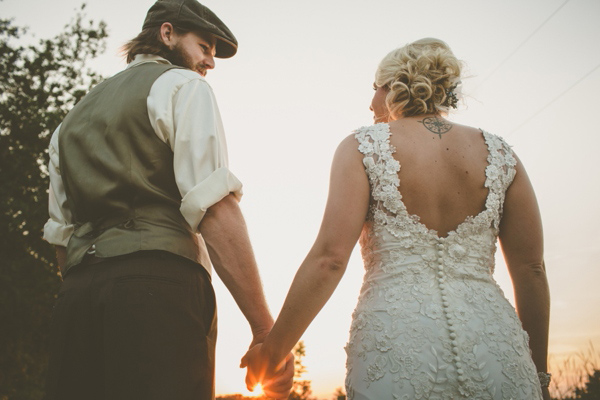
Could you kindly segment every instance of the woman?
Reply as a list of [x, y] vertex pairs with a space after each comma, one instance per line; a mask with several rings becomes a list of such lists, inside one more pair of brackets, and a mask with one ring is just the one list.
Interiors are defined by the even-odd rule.
[[[332, 167], [330, 192], [322, 226], [314, 245], [298, 271], [275, 326], [262, 345], [252, 348], [242, 361], [249, 366], [248, 384], [272, 375], [333, 292], [345, 270], [350, 255], [359, 235], [366, 272], [358, 303], [353, 316], [347, 351], [346, 389], [349, 399], [548, 399], [546, 366], [549, 312], [549, 292], [545, 274], [541, 220], [534, 192], [523, 166], [507, 144], [496, 135], [448, 121], [441, 116], [458, 102], [457, 86], [460, 82], [460, 64], [444, 41], [428, 38], [411, 43], [388, 54], [378, 66], [371, 108], [376, 125], [360, 128], [339, 145]], [[500, 242], [514, 287], [517, 311], [511, 306], [492, 277], [497, 238]]]

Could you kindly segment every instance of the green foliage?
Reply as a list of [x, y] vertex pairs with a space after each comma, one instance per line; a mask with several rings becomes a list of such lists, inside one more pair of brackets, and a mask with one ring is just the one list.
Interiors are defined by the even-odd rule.
[[565, 397], [564, 400], [600, 400], [600, 370], [597, 369], [588, 375], [588, 379], [584, 386], [576, 388], [572, 396]]
[[25, 29], [14, 25], [11, 20], [0, 19], [0, 181], [2, 185], [0, 192], [0, 255], [0, 346], [0, 399], [39, 399], [43, 394], [44, 378], [47, 361], [47, 335], [52, 307], [60, 281], [52, 247], [42, 240], [42, 228], [47, 219], [47, 199], [48, 177], [46, 166], [48, 161], [47, 148], [51, 134], [74, 104], [100, 79], [99, 75], [86, 67], [91, 59], [104, 51], [107, 35], [105, 23], [84, 20], [84, 5], [62, 33], [51, 39], [40, 40], [38, 44], [25, 46], [18, 43], [28, 34]]
[[551, 396], [554, 400], [575, 400], [579, 399], [588, 400], [592, 399], [596, 400], [600, 400], [600, 351], [596, 350], [591, 340], [587, 348], [571, 354], [559, 361], [551, 356], [549, 362], [549, 369], [552, 373], [552, 380], [549, 388]]
[[333, 400], [346, 400], [346, 395], [341, 387], [340, 387], [338, 388], [337, 388], [333, 395]]
[[303, 364], [303, 359], [306, 354], [306, 349], [303, 341], [299, 341], [293, 350], [293, 353], [295, 357], [295, 375], [291, 393], [287, 400], [315, 400], [315, 398], [311, 396], [312, 392], [311, 385], [311, 381], [307, 380], [300, 380], [301, 376], [307, 371], [305, 366]]

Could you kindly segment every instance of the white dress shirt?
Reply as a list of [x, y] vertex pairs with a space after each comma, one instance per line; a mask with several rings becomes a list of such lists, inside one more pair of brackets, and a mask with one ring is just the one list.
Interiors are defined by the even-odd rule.
[[[177, 186], [182, 197], [180, 211], [192, 229], [198, 233], [198, 227], [207, 209], [232, 192], [239, 199], [242, 195], [242, 183], [229, 171], [226, 141], [218, 106], [212, 89], [203, 77], [197, 73], [186, 69], [171, 69], [160, 76], [152, 86], [147, 99], [148, 116], [156, 135], [174, 151], [174, 172]], [[66, 246], [73, 232], [73, 218], [68, 206], [59, 167], [59, 155], [58, 138], [60, 130], [60, 125], [52, 135], [49, 148], [50, 161], [49, 166], [50, 183], [49, 194], [49, 219], [44, 228], [44, 237], [50, 244]], [[166, 59], [153, 55], [138, 55], [126, 68], [132, 68], [146, 62], [169, 63]], [[210, 272], [210, 264], [204, 241], [199, 239], [201, 246], [201, 262]]]

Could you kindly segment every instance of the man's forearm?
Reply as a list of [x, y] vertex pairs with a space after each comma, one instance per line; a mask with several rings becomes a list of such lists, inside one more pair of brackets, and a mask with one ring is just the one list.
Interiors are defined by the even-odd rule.
[[272, 327], [273, 320], [267, 305], [255, 258], [253, 253], [244, 219], [236, 199], [231, 194], [213, 206], [208, 210], [200, 225], [200, 231], [207, 245], [210, 257], [216, 272], [232, 295], [238, 306], [248, 321], [254, 336], [253, 344], [259, 343]]

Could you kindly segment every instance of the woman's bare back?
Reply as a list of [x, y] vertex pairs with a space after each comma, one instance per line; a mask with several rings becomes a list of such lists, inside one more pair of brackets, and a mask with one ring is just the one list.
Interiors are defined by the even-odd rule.
[[427, 228], [435, 230], [441, 238], [454, 230], [469, 216], [475, 216], [484, 210], [488, 189], [484, 187], [487, 158], [489, 153], [481, 131], [477, 129], [452, 123], [439, 117], [429, 115], [399, 119], [389, 123], [391, 135], [390, 143], [397, 148], [394, 156], [401, 165], [399, 175], [402, 198], [409, 214], [420, 216], [420, 220]]

